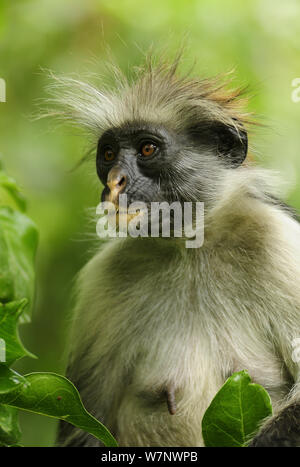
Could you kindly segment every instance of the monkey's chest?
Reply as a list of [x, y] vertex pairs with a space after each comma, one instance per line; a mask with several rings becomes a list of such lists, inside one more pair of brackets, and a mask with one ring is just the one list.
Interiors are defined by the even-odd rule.
[[[282, 371], [282, 364], [274, 354], [271, 343], [267, 342], [264, 335], [264, 321], [257, 327], [257, 317], [252, 310], [259, 312], [261, 304], [248, 285], [245, 271], [221, 262], [217, 256], [212, 259], [205, 251], [197, 261], [182, 263], [173, 251], [144, 250], [141, 242], [141, 251], [134, 250], [134, 255], [130, 256], [128, 250], [126, 267], [122, 268], [122, 263], [109, 264], [107, 271], [117, 271], [116, 275], [106, 279], [105, 300], [106, 309], [104, 313], [103, 338], [108, 344], [114, 343], [111, 359], [115, 361], [115, 367], [119, 369], [121, 379], [126, 377], [129, 398], [133, 393], [145, 408], [150, 400], [154, 407], [159, 407], [162, 396], [171, 388], [176, 395], [179, 410], [190, 410], [200, 399], [203, 411], [228, 376], [241, 369], [248, 370], [253, 379], [278, 395], [286, 385]], [[265, 308], [259, 315], [264, 317]]]
[[[115, 342], [117, 343], [112, 354], [116, 367], [127, 374], [122, 379], [127, 381], [126, 390], [122, 392], [122, 400], [128, 402], [133, 398], [135, 410], [139, 407], [147, 412], [168, 413], [172, 404], [171, 398], [175, 398], [176, 413], [189, 412], [194, 404], [198, 411], [204, 411], [208, 404], [224, 381], [224, 376], [228, 371], [215, 330], [209, 321], [202, 317], [199, 308], [204, 306], [193, 291], [193, 285], [183, 287], [178, 283], [172, 286], [155, 278], [146, 278], [145, 274], [130, 288], [120, 287], [121, 300], [112, 307], [114, 317], [119, 315], [118, 331]], [[113, 318], [113, 322], [107, 322], [107, 326], [113, 328], [116, 323]], [[112, 331], [106, 335], [112, 337]]]

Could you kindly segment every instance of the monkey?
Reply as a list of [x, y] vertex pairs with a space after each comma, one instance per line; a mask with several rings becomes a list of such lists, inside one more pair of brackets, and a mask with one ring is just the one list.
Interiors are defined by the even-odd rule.
[[[300, 447], [300, 385], [299, 364], [293, 357], [293, 343], [300, 335], [300, 226], [293, 213], [279, 200], [277, 176], [249, 161], [248, 136], [255, 120], [246, 109], [247, 100], [243, 88], [233, 88], [223, 77], [201, 78], [179, 73], [180, 57], [172, 61], [147, 59], [130, 79], [118, 72], [114, 89], [103, 88], [64, 77], [54, 80], [51, 99], [57, 107], [54, 113], [86, 129], [97, 147], [95, 161], [97, 175], [103, 187], [102, 200], [111, 200], [117, 207], [120, 194], [126, 194], [129, 202], [204, 203], [204, 242], [200, 248], [186, 248], [183, 238], [141, 237], [112, 238], [101, 243], [97, 252], [79, 272], [76, 288], [76, 300], [70, 336], [67, 375], [79, 390], [85, 407], [111, 431], [120, 446], [204, 446], [201, 430], [202, 418], [212, 399], [230, 375], [239, 370], [248, 370], [253, 382], [263, 385], [270, 395], [274, 414], [263, 421], [258, 431], [247, 443], [248, 447]], [[57, 442], [61, 446], [101, 446], [100, 440], [62, 421]]]

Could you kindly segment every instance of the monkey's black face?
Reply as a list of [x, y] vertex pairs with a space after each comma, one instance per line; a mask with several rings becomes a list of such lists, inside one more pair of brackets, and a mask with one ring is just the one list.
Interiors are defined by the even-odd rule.
[[164, 187], [161, 183], [165, 172], [172, 164], [176, 155], [180, 153], [184, 146], [179, 136], [172, 134], [163, 128], [156, 128], [150, 125], [141, 124], [126, 125], [120, 128], [113, 128], [104, 133], [98, 143], [97, 160], [97, 173], [105, 188], [102, 194], [102, 200], [109, 200], [117, 204], [119, 194], [126, 194], [128, 203], [136, 201], [150, 202], [164, 199]]
[[211, 183], [217, 179], [218, 168], [223, 167], [225, 161], [228, 167], [238, 166], [244, 159], [247, 151], [247, 138], [246, 133], [238, 133], [232, 128], [215, 122], [203, 123], [191, 126], [180, 133], [176, 133], [162, 126], [158, 128], [148, 123], [127, 123], [118, 128], [112, 128], [104, 133], [98, 142], [97, 157], [97, 173], [104, 186], [102, 201], [111, 201], [117, 205], [120, 193], [127, 195], [127, 202], [142, 201], [146, 203], [157, 201], [202, 201], [201, 197]]

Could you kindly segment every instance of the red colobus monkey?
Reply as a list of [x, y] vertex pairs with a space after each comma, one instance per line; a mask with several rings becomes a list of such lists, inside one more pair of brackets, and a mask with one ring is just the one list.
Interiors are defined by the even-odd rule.
[[[126, 194], [129, 202], [205, 202], [205, 238], [201, 248], [186, 248], [182, 238], [131, 238], [114, 238], [105, 243], [83, 269], [79, 275], [67, 375], [77, 386], [87, 409], [110, 429], [121, 446], [203, 446], [201, 423], [204, 412], [228, 376], [245, 368], [253, 380], [266, 388], [272, 399], [275, 414], [265, 421], [253, 439], [249, 441], [249, 446], [300, 446], [300, 406], [299, 363], [293, 360], [293, 341], [300, 337], [300, 227], [292, 212], [275, 197], [273, 175], [246, 162], [248, 116], [243, 110], [243, 100], [240, 91], [229, 91], [219, 79], [201, 79], [178, 76], [178, 60], [169, 65], [147, 63], [131, 82], [120, 76], [117, 91], [99, 90], [90, 85], [64, 78], [56, 80], [54, 100], [62, 104], [57, 113], [82, 125], [92, 133], [97, 144], [96, 165], [97, 173], [104, 187], [102, 200], [110, 199], [117, 207], [120, 194]], [[62, 423], [59, 442], [66, 446], [98, 446], [100, 441], [72, 426]]]

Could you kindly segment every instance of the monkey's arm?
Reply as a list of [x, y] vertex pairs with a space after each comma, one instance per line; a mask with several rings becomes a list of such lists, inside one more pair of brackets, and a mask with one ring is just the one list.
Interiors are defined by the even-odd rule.
[[[253, 447], [300, 447], [300, 360], [295, 353], [300, 354], [294, 346], [300, 336], [300, 286], [299, 271], [300, 267], [299, 246], [300, 229], [298, 216], [291, 212], [289, 207], [280, 203], [285, 212], [289, 212], [289, 217], [294, 220], [287, 222], [282, 222], [282, 226], [287, 225], [286, 229], [279, 228], [277, 242], [272, 243], [278, 247], [271, 246], [271, 254], [274, 259], [274, 267], [278, 263], [276, 275], [281, 278], [277, 283], [273, 282], [272, 291], [282, 296], [282, 308], [274, 305], [273, 314], [270, 318], [273, 334], [272, 339], [276, 348], [276, 353], [283, 364], [283, 369], [290, 375], [293, 385], [277, 411], [263, 423], [257, 435], [253, 438], [248, 446]], [[268, 245], [272, 245], [270, 239]]]
[[274, 328], [274, 338], [277, 342], [277, 351], [284, 364], [285, 371], [288, 372], [293, 382], [290, 391], [280, 405], [274, 410], [274, 414], [264, 421], [257, 435], [253, 438], [248, 446], [253, 447], [300, 447], [300, 363], [294, 354], [297, 353], [293, 347], [294, 336], [300, 335], [298, 312], [290, 321], [285, 317], [282, 318], [282, 322], [278, 323], [277, 333]]
[[249, 447], [300, 447], [300, 409], [299, 384], [295, 386], [295, 398], [293, 398], [282, 408], [278, 414], [268, 419], [268, 421], [264, 423], [259, 432], [250, 442]]
[[277, 331], [274, 325], [274, 340], [277, 341], [277, 352], [284, 365], [282, 369], [290, 375], [293, 384], [289, 392], [278, 408], [275, 409], [273, 415], [264, 421], [257, 435], [251, 441], [249, 447], [300, 447], [300, 361], [295, 354], [299, 354], [293, 343], [298, 341], [294, 336], [300, 336], [299, 319], [299, 306], [295, 305], [290, 316], [283, 316], [281, 322], [278, 322]]

